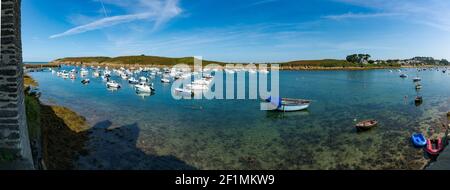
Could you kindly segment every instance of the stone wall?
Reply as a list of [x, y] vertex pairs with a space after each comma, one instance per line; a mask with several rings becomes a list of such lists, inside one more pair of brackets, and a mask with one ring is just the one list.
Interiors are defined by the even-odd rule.
[[18, 169], [32, 169], [33, 167], [25, 113], [23, 85], [23, 71], [22, 54], [21, 31], [21, 0], [1, 0], [1, 52], [0, 75], [0, 148], [4, 152], [6, 151], [13, 155], [16, 161], [21, 163]]

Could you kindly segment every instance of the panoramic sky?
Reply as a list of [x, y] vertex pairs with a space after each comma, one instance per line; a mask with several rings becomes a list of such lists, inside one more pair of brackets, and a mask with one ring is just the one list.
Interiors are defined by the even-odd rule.
[[446, 0], [63, 0], [22, 0], [22, 22], [23, 54], [25, 61], [48, 61], [63, 57], [82, 56], [97, 56], [150, 55], [175, 57], [190, 56], [201, 56], [205, 59], [211, 60], [235, 62], [275, 62], [292, 60], [323, 59], [328, 58], [343, 59], [350, 53], [369, 53], [374, 59], [409, 58], [416, 56], [429, 56], [450, 59], [450, 1]]

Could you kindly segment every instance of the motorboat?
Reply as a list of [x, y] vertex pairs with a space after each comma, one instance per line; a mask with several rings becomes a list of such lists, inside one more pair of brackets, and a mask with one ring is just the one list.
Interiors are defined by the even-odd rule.
[[98, 78], [100, 75], [101, 74], [97, 71], [94, 71], [93, 74], [94, 77]]
[[414, 77], [413, 80], [413, 82], [418, 82], [422, 80], [420, 77]]
[[145, 82], [141, 82], [137, 85], [135, 85], [136, 89], [136, 91], [141, 92], [145, 92], [149, 93], [153, 91], [154, 91], [153, 84], [150, 85]]
[[88, 73], [89, 73], [87, 69], [83, 68], [80, 70], [80, 74], [82, 77], [88, 75]]
[[195, 90], [207, 90], [210, 88], [206, 85], [198, 84], [190, 84], [186, 85], [187, 90], [188, 89]]
[[405, 74], [401, 74], [400, 77], [403, 78], [407, 78], [409, 76]]
[[115, 81], [110, 81], [106, 83], [106, 86], [109, 88], [120, 88], [121, 87], [120, 84]]
[[140, 78], [139, 76], [139, 81], [142, 82], [148, 82], [148, 79], [146, 77], [142, 76]]
[[170, 83], [170, 79], [164, 78], [162, 78], [161, 81], [163, 83]]
[[140, 82], [138, 80], [133, 77], [132, 76], [129, 80], [128, 78], [128, 82], [131, 84], [137, 84]]

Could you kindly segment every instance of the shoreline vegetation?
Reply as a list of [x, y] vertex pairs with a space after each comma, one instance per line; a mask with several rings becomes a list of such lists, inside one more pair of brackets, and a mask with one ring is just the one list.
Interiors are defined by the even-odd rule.
[[[110, 58], [112, 57], [72, 57], [57, 59], [46, 64], [26, 64], [26, 68], [55, 67], [59, 67], [59, 65], [74, 65], [97, 66], [107, 66], [112, 68], [125, 67], [157, 67], [161, 68], [173, 66], [179, 64], [185, 64], [191, 67], [194, 65], [194, 57], [173, 58], [141, 55], [142, 56], [125, 56]], [[285, 62], [273, 63], [257, 63], [260, 64], [279, 64], [281, 70], [363, 70], [374, 69], [397, 68], [401, 68], [402, 65], [395, 63], [366, 64], [350, 62], [346, 60], [328, 59], [321, 60], [306, 60]], [[225, 68], [228, 65], [236, 65], [238, 69], [250, 63], [229, 63], [214, 61], [202, 60], [203, 66], [211, 64], [216, 64]]]
[[[278, 64], [280, 70], [292, 71], [305, 70], [317, 71], [324, 70], [360, 70], [383, 69], [394, 69], [418, 67], [426, 67], [449, 66], [448, 61], [444, 60], [434, 60], [433, 58], [425, 57], [417, 57], [406, 60], [370, 60], [370, 55], [366, 54], [356, 54], [350, 55], [344, 60], [334, 59], [310, 60], [301, 60], [285, 62], [265, 63], [255, 63], [258, 64]], [[61, 65], [73, 65], [96, 66], [115, 68], [125, 67], [123, 68], [154, 67], [162, 68], [174, 66], [178, 64], [184, 64], [192, 68], [194, 65], [194, 57], [171, 58], [167, 57], [139, 55], [141, 56], [100, 57], [70, 57], [57, 59], [46, 64], [25, 64], [25, 67], [29, 69], [35, 69], [49, 67], [58, 67]], [[209, 61], [211, 60], [202, 60], [203, 67], [211, 64], [215, 64], [224, 67], [231, 66], [234, 68], [243, 68], [250, 63], [248, 63]]]
[[25, 103], [28, 127], [30, 139], [35, 166], [38, 169], [63, 170], [68, 169], [73, 169], [73, 163], [79, 154], [86, 154], [85, 143], [88, 139], [88, 135], [85, 131], [89, 128], [85, 118], [81, 116], [69, 109], [61, 106], [51, 105], [46, 105], [40, 102], [39, 95], [32, 90], [38, 87], [38, 83], [29, 76], [25, 74], [24, 78], [25, 92]]

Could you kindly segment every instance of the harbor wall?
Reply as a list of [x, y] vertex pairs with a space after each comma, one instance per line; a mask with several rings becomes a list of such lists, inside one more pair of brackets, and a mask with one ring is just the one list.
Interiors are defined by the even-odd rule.
[[23, 71], [22, 53], [21, 32], [21, 0], [1, 0], [1, 52], [0, 75], [0, 153], [9, 158], [6, 162], [10, 162], [8, 169], [33, 169], [33, 161], [31, 151], [26, 120], [24, 100]]

